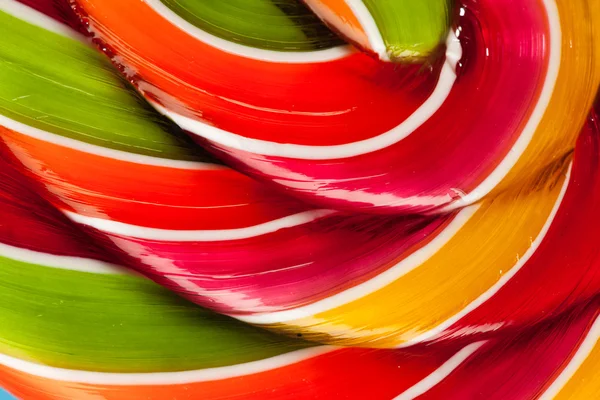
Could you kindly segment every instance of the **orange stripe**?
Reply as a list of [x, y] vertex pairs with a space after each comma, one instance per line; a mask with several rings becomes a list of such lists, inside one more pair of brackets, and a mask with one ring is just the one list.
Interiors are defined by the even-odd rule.
[[56, 207], [92, 217], [106, 218], [137, 225], [168, 229], [231, 229], [255, 225], [303, 211], [304, 207], [292, 201], [284, 199], [266, 189], [260, 184], [231, 169], [192, 170], [140, 164], [109, 158], [65, 147], [33, 138], [17, 132], [0, 127], [0, 134], [18, 159], [26, 165], [38, 181], [42, 183], [61, 200], [52, 200]]
[[413, 354], [388, 351], [374, 351], [366, 349], [348, 349], [322, 355], [290, 365], [254, 374], [226, 379], [170, 385], [131, 385], [133, 386], [76, 383], [39, 377], [0, 365], [0, 386], [24, 399], [128, 400], [199, 399], [214, 399], [275, 400], [290, 397], [301, 399], [327, 398], [378, 399], [390, 399], [412, 386], [431, 373], [454, 354], [455, 350], [445, 349], [435, 353], [421, 354], [417, 357]]

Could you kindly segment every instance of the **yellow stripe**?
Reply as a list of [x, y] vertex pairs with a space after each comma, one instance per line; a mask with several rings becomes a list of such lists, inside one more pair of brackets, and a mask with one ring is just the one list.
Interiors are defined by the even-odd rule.
[[430, 330], [459, 312], [485, 292], [513, 267], [529, 248], [542, 229], [558, 199], [565, 180], [566, 164], [571, 158], [566, 158], [545, 171], [545, 175], [529, 183], [523, 190], [507, 192], [493, 200], [486, 200], [458, 233], [439, 251], [421, 265], [385, 287], [358, 300], [311, 317], [295, 320], [285, 324], [276, 324], [273, 328], [296, 333], [303, 332], [307, 338], [342, 345], [367, 345], [371, 347], [396, 347]]

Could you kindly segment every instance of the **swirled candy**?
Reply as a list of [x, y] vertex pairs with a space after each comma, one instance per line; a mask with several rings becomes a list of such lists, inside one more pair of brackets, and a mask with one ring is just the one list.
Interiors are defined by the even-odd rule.
[[[536, 287], [539, 272], [548, 268], [546, 257], [559, 260], [552, 253], [569, 249], [550, 245], [551, 252], [537, 248], [561, 237], [554, 233], [580, 229], [572, 210], [576, 203], [582, 219], [590, 218], [594, 196], [580, 194], [573, 180], [595, 181], [579, 175], [594, 172], [592, 148], [585, 149], [570, 172], [571, 152], [563, 153], [531, 179], [479, 204], [438, 216], [377, 217], [311, 209], [274, 192], [236, 172], [199, 156], [171, 124], [141, 106], [98, 56], [74, 39], [49, 31], [53, 24], [38, 18], [36, 26], [18, 18], [18, 7], [1, 16], [8, 27], [6, 55], [14, 61], [2, 70], [8, 80], [28, 83], [5, 88], [2, 137], [31, 178], [45, 186], [51, 203], [94, 236], [99, 243], [145, 275], [201, 305], [248, 322], [328, 343], [381, 347], [395, 347], [458, 336], [479, 335], [508, 326], [526, 326], [547, 315], [591, 297], [597, 285], [593, 279], [587, 289], [576, 290], [582, 278], [563, 263], [556, 263], [563, 293], [572, 295], [541, 298], [529, 307], [504, 307], [507, 301], [525, 305], [535, 294], [520, 287]], [[586, 261], [578, 264], [583, 273], [597, 261], [585, 258], [593, 249], [593, 242], [580, 251]], [[597, 129], [591, 119], [583, 137], [594, 137]], [[539, 252], [541, 261], [528, 261]], [[44, 58], [32, 56], [43, 51]]]
[[568, 314], [543, 324], [536, 335], [522, 336], [505, 335], [492, 339], [407, 350], [371, 350], [352, 348], [310, 347], [306, 342], [288, 340], [191, 306], [151, 283], [101, 259], [97, 249], [80, 238], [75, 227], [34, 193], [19, 174], [18, 168], [6, 162], [7, 156], [4, 152], [0, 176], [1, 200], [0, 252], [2, 259], [0, 278], [2, 304], [11, 306], [0, 308], [0, 384], [22, 399], [109, 399], [230, 398], [261, 399], [342, 397], [347, 398], [399, 399], [528, 398], [587, 399], [598, 390], [595, 374], [598, 368], [600, 327], [598, 300], [572, 310], [574, 317]]
[[[0, 70], [5, 79], [25, 83], [1, 88], [2, 138], [30, 176], [46, 188], [48, 200], [72, 220], [89, 229], [106, 248], [120, 253], [129, 265], [200, 304], [222, 312], [237, 314], [278, 311], [313, 302], [367, 280], [388, 268], [395, 259], [420, 248], [426, 243], [422, 238], [442, 229], [452, 217], [387, 219], [362, 216], [345, 216], [330, 210], [311, 210], [295, 201], [286, 199], [236, 172], [198, 157], [179, 140], [175, 128], [141, 105], [94, 52], [73, 38], [58, 34], [66, 29], [38, 16], [33, 25], [19, 18], [33, 15], [12, 4], [0, 17], [4, 26], [10, 27], [3, 56], [13, 61]], [[317, 273], [322, 277], [318, 282], [312, 279]]]
[[28, 185], [6, 153], [2, 153], [0, 180], [1, 218], [0, 237], [2, 304], [11, 306], [0, 308], [0, 384], [22, 399], [107, 399], [230, 398], [261, 399], [342, 397], [347, 398], [399, 399], [528, 398], [586, 399], [596, 394], [600, 331], [598, 300], [540, 326], [535, 335], [522, 336], [510, 334], [485, 340], [408, 350], [371, 350], [308, 346], [306, 342], [286, 340], [189, 305], [149, 282], [103, 260], [97, 248], [81, 239], [76, 227], [36, 195], [34, 184]]
[[[516, 0], [447, 2], [309, 2], [257, 0], [223, 2], [78, 0], [70, 2], [92, 40], [150, 103], [151, 107], [81, 35], [65, 25], [68, 8], [51, 0], [2, 1], [0, 9], [0, 384], [24, 399], [312, 398], [435, 399], [591, 399], [598, 394], [600, 257], [598, 253], [600, 184], [598, 105], [597, 2], [539, 0], [515, 14]], [[385, 44], [375, 51], [359, 5], [365, 5]], [[405, 32], [391, 32], [400, 19], [429, 22]], [[377, 58], [343, 44], [334, 31]], [[446, 34], [445, 57], [435, 51]], [[388, 63], [392, 61], [427, 61], [424, 65]], [[333, 30], [321, 23], [312, 8]]]
[[530, 180], [551, 162], [571, 151], [592, 103], [599, 83], [597, 18], [600, 14], [597, 2], [554, 0], [535, 1], [515, 12], [521, 0], [465, 1], [456, 4], [457, 23], [447, 37], [446, 54], [429, 67], [415, 66], [398, 67], [343, 48], [314, 51], [264, 50], [246, 41], [232, 42], [205, 30], [205, 26], [158, 1], [115, 1], [77, 0], [76, 7], [97, 43], [123, 68], [126, 75], [157, 108], [231, 165], [257, 178], [279, 186], [294, 195], [320, 207], [391, 214], [446, 212], [494, 195], [512, 185]]

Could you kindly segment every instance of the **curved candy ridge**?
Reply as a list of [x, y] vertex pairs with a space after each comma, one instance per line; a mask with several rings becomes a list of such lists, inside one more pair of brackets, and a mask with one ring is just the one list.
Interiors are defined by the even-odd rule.
[[[202, 396], [206, 398], [241, 397], [252, 399], [275, 399], [293, 393], [296, 398], [324, 398], [334, 394], [350, 398], [396, 399], [403, 400], [415, 398], [432, 399], [459, 399], [480, 396], [491, 399], [505, 399], [508, 395], [523, 398], [565, 398], [584, 399], [595, 391], [592, 367], [597, 367], [599, 328], [598, 317], [598, 305], [595, 303], [586, 309], [579, 309], [577, 318], [562, 318], [541, 327], [540, 333], [515, 341], [513, 337], [446, 348], [438, 348], [434, 351], [421, 349], [419, 353], [394, 350], [333, 349], [325, 351], [310, 350], [298, 355], [291, 364], [271, 363], [272, 368], [252, 363], [239, 365], [245, 369], [231, 370], [225, 375], [217, 376], [217, 369], [153, 374], [122, 374], [67, 370], [20, 361], [10, 357], [0, 356], [0, 381], [16, 394], [28, 398], [42, 398], [47, 399], [100, 397], [112, 400], [137, 398], [156, 399], [177, 396]], [[378, 384], [366, 388], [361, 377]]]
[[[318, 300], [363, 281], [390, 267], [394, 261], [414, 252], [443, 230], [453, 215], [437, 218], [397, 218], [392, 220], [362, 216], [347, 217], [328, 210], [311, 210], [300, 204], [283, 198], [240, 174], [221, 166], [195, 160], [166, 159], [126, 151], [129, 140], [119, 141], [117, 150], [102, 146], [102, 130], [94, 142], [86, 143], [87, 136], [82, 132], [73, 138], [60, 129], [60, 123], [80, 123], [75, 115], [73, 119], [57, 118], [58, 123], [37, 127], [35, 118], [18, 121], [4, 116], [0, 134], [12, 152], [26, 167], [26, 173], [45, 187], [50, 202], [74, 221], [82, 223], [97, 240], [106, 247], [126, 254], [127, 263], [151, 278], [205, 306], [224, 312], [253, 313], [284, 309]], [[54, 37], [53, 33], [11, 19], [13, 31], [34, 29], [36, 35]], [[88, 93], [90, 99], [96, 99], [95, 87], [77, 86], [77, 76], [69, 76], [73, 83], [66, 89]], [[19, 55], [33, 47], [33, 41], [13, 38], [20, 51], [12, 55], [14, 64], [20, 60]], [[48, 59], [60, 64], [69, 62], [61, 51], [55, 50]], [[107, 137], [118, 131], [120, 121], [103, 120], [102, 124], [117, 124]], [[129, 117], [136, 124], [148, 123], [133, 112]], [[313, 282], [312, 276], [326, 269], [320, 282]], [[43, 98], [32, 86], [24, 93]], [[158, 143], [169, 140], [168, 131], [156, 130], [164, 135]], [[91, 118], [84, 123], [93, 133], [95, 126]], [[6, 101], [9, 112], [21, 105]], [[125, 103], [113, 97], [111, 107]], [[94, 107], [81, 100], [80, 107]], [[40, 111], [49, 105], [41, 100]], [[106, 98], [112, 93], [102, 86]], [[297, 291], [286, 290], [291, 285], [296, 285]], [[106, 87], [122, 90], [118, 84]], [[351, 248], [346, 252], [335, 251], [342, 248]], [[286, 283], [281, 286], [273, 285], [277, 281]], [[110, 83], [110, 75], [103, 78]], [[62, 86], [53, 89], [59, 93]]]
[[[466, 2], [458, 9], [461, 19], [448, 42], [447, 60], [420, 74], [413, 66], [398, 70], [357, 52], [290, 52], [225, 45], [168, 18], [151, 1], [122, 3], [121, 15], [112, 1], [82, 0], [96, 42], [147, 97], [165, 113], [190, 119], [192, 128], [210, 124], [223, 132], [271, 143], [267, 151], [278, 152], [278, 144], [322, 148], [373, 138], [417, 114], [432, 97], [441, 101], [416, 129], [396, 143], [342, 159], [259, 154], [196, 136], [196, 140], [233, 165], [269, 182], [274, 179], [322, 208], [311, 208], [220, 164], [189, 141], [175, 125], [155, 113], [110, 71], [109, 65], [82, 44], [85, 39], [11, 0], [0, 3], [0, 42], [0, 76], [7, 83], [0, 87], [0, 384], [22, 398], [51, 399], [279, 398], [468, 399], [592, 399], [599, 390], [596, 375], [600, 358], [598, 225], [600, 212], [598, 105], [588, 114], [597, 86], [596, 28], [586, 22], [574, 27], [572, 17], [596, 11], [600, 5], [582, 2], [545, 1], [514, 16], [502, 9], [513, 0]], [[304, 106], [350, 105], [359, 99], [370, 112], [402, 110], [386, 121], [368, 121], [374, 128], [365, 137], [334, 122], [356, 111], [353, 107], [326, 113]], [[137, 19], [125, 28], [117, 23], [134, 9], [174, 36], [156, 45], [174, 60], [159, 58], [133, 36], [118, 36], [142, 27]], [[373, 187], [340, 172], [358, 158], [364, 179], [391, 186], [403, 175], [381, 174], [381, 166], [412, 168], [413, 191], [374, 193]], [[313, 99], [293, 91], [311, 77], [327, 88], [356, 84], [355, 97], [316, 91]], [[461, 173], [444, 171], [450, 159], [482, 168], [465, 186], [449, 186]], [[191, 304], [119, 265], [125, 265], [200, 305], [292, 337], [279, 336]], [[250, 67], [246, 79], [214, 80], [209, 68], [221, 65], [228, 74], [242, 65]], [[442, 126], [454, 135], [401, 148], [422, 135], [427, 124], [433, 135]], [[342, 174], [326, 184], [303, 169], [302, 163]], [[433, 160], [429, 167], [445, 179], [417, 184], [425, 175], [413, 163]], [[336, 197], [347, 202], [338, 208], [363, 209], [400, 216], [351, 214], [322, 207], [337, 206]], [[275, 114], [280, 127], [289, 127], [289, 143], [268, 130]], [[215, 56], [201, 59], [197, 71], [182, 63], [189, 54]], [[505, 134], [489, 135], [488, 148], [473, 139], [501, 126]], [[321, 128], [332, 136], [301, 136], [302, 131], [317, 133], [323, 117], [331, 118]], [[481, 113], [473, 105], [486, 100], [473, 88], [492, 93]], [[222, 125], [243, 121], [249, 130], [243, 133]], [[250, 137], [251, 128], [262, 126], [267, 137]], [[316, 346], [305, 339], [354, 347]], [[200, 94], [213, 98], [215, 108], [205, 107]], [[456, 128], [439, 113], [455, 113]], [[224, 93], [221, 87], [241, 83], [236, 92]], [[226, 110], [233, 119], [227, 123], [217, 111]], [[357, 198], [344, 196], [355, 183]], [[454, 155], [440, 158], [435, 146]], [[455, 155], [461, 145], [471, 157]], [[469, 99], [458, 103], [456, 89]], [[272, 117], [253, 124], [257, 115]], [[513, 121], [506, 115], [512, 101]], [[564, 106], [574, 109], [565, 117]]]
[[[458, 4], [459, 20], [447, 43], [446, 57], [424, 71], [416, 67], [397, 68], [356, 53], [330, 61], [282, 62], [244, 58], [202, 40], [179, 27], [144, 2], [123, 2], [80, 0], [77, 8], [97, 41], [110, 50], [114, 62], [126, 67], [126, 73], [140, 91], [162, 112], [192, 134], [194, 139], [231, 165], [259, 179], [273, 183], [318, 207], [391, 214], [439, 213], [469, 205], [509, 187], [531, 179], [558, 156], [571, 152], [579, 129], [583, 124], [600, 80], [594, 49], [599, 37], [592, 27], [598, 14], [595, 3], [540, 0], [519, 14], [513, 12], [517, 0], [475, 2], [468, 0]], [[563, 118], [560, 111], [570, 104], [577, 104], [576, 111]], [[583, 24], [577, 22], [583, 14], [593, 19]]]
[[[530, 324], [596, 293], [598, 282], [595, 272], [598, 267], [598, 260], [594, 249], [600, 217], [594, 205], [598, 197], [598, 134], [597, 117], [592, 114], [580, 139], [570, 177], [565, 177], [568, 156], [520, 192], [508, 191], [489, 201], [463, 209], [446, 229], [428, 244], [393, 267], [366, 282], [318, 302], [284, 312], [242, 316], [243, 320], [293, 332], [302, 331], [305, 337], [345, 345], [354, 345], [368, 341], [369, 345], [383, 347], [406, 346], [426, 341], [447, 339], [518, 327], [527, 319]], [[581, 240], [581, 233], [591, 240]], [[458, 220], [461, 224], [453, 229]], [[586, 281], [585, 287], [578, 284]]]
[[116, 265], [120, 260], [108, 256], [105, 251], [87, 243], [75, 226], [36, 195], [16, 168], [6, 161], [10, 156], [3, 149], [0, 164], [0, 244], [0, 299], [3, 306], [0, 310], [0, 357], [13, 357], [55, 367], [79, 370], [119, 372], [150, 372], [222, 367], [261, 360], [309, 347], [309, 343], [284, 338], [202, 309], [182, 300], [165, 289]]
[[[437, 216], [405, 216], [397, 217], [351, 216], [328, 210], [315, 210], [287, 199], [232, 170], [206, 161], [164, 160], [155, 156], [131, 157], [131, 152], [119, 149], [120, 157], [98, 144], [101, 140], [82, 146], [84, 136], [70, 139], [53, 126], [35, 127], [33, 119], [12, 122], [0, 133], [10, 149], [26, 168], [26, 173], [48, 189], [50, 202], [91, 234], [99, 243], [121, 255], [127, 264], [159, 283], [208, 308], [294, 335], [302, 334], [323, 342], [378, 347], [395, 347], [466, 335], [478, 335], [504, 327], [524, 326], [537, 320], [536, 308], [511, 308], [501, 321], [488, 311], [512, 296], [505, 296], [525, 281], [514, 277], [539, 271], [543, 262], [530, 262], [538, 247], [555, 237], [553, 225], [583, 196], [567, 186], [568, 152], [545, 168], [542, 174], [497, 196], [462, 210]], [[536, 303], [548, 313], [556, 313], [590, 296], [595, 284], [563, 303], [552, 297]], [[591, 148], [575, 159], [574, 180], [593, 172]], [[22, 40], [19, 51], [11, 55], [15, 61], [33, 45]], [[590, 138], [597, 134], [597, 127], [590, 122], [583, 137]], [[156, 131], [160, 143], [170, 139], [165, 129]], [[12, 21], [14, 29], [35, 29], [21, 22]], [[565, 291], [580, 280], [577, 274], [564, 286]], [[61, 64], [61, 52], [56, 50], [50, 58]], [[76, 75], [69, 90], [81, 90]], [[579, 264], [583, 272], [594, 263], [590, 261]], [[556, 263], [557, 273], [564, 274], [567, 268]], [[133, 113], [133, 122], [142, 124], [144, 120]], [[55, 35], [37, 28], [37, 35]], [[85, 124], [94, 132], [93, 118]], [[578, 221], [562, 229], [576, 229]], [[361, 310], [375, 308], [380, 311], [365, 313]], [[526, 290], [518, 300], [527, 301]], [[461, 274], [456, 274], [456, 265], [461, 264]], [[517, 226], [523, 235], [513, 235]], [[23, 93], [36, 94], [34, 87]], [[590, 254], [588, 246], [580, 254]], [[116, 84], [108, 87], [123, 90]], [[92, 107], [82, 101], [81, 107]]]

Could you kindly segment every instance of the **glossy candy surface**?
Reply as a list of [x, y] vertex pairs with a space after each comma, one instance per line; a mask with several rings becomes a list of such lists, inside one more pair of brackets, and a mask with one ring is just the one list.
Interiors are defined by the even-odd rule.
[[[558, 156], [571, 151], [595, 95], [600, 77], [596, 52], [598, 36], [594, 28], [599, 11], [597, 2], [536, 1], [518, 14], [513, 11], [519, 0], [464, 2], [457, 7], [457, 25], [448, 36], [446, 54], [429, 67], [415, 66], [398, 67], [356, 52], [300, 53], [269, 51], [217, 41], [196, 26], [182, 23], [178, 14], [166, 13], [157, 2], [83, 0], [76, 3], [95, 39], [123, 66], [129, 79], [151, 101], [202, 144], [211, 147], [224, 161], [258, 178], [283, 187], [288, 192], [320, 207], [393, 214], [442, 211], [464, 206], [531, 179]], [[579, 105], [566, 115], [562, 111], [573, 104]], [[586, 15], [587, 23], [578, 23]]]
[[[0, 384], [22, 399], [237, 399], [330, 398], [417, 399], [591, 399], [600, 392], [598, 338], [600, 155], [597, 92], [600, 76], [598, 52], [600, 6], [596, 2], [552, 0], [533, 2], [515, 14], [522, 1], [403, 2], [255, 0], [226, 2], [77, 0], [68, 3], [50, 0], [3, 1], [0, 11]], [[366, 7], [381, 32], [387, 50], [373, 58], [372, 38], [351, 35], [338, 23], [364, 24], [355, 4]], [[401, 31], [401, 19], [422, 25]], [[334, 31], [360, 48], [343, 44]]]

